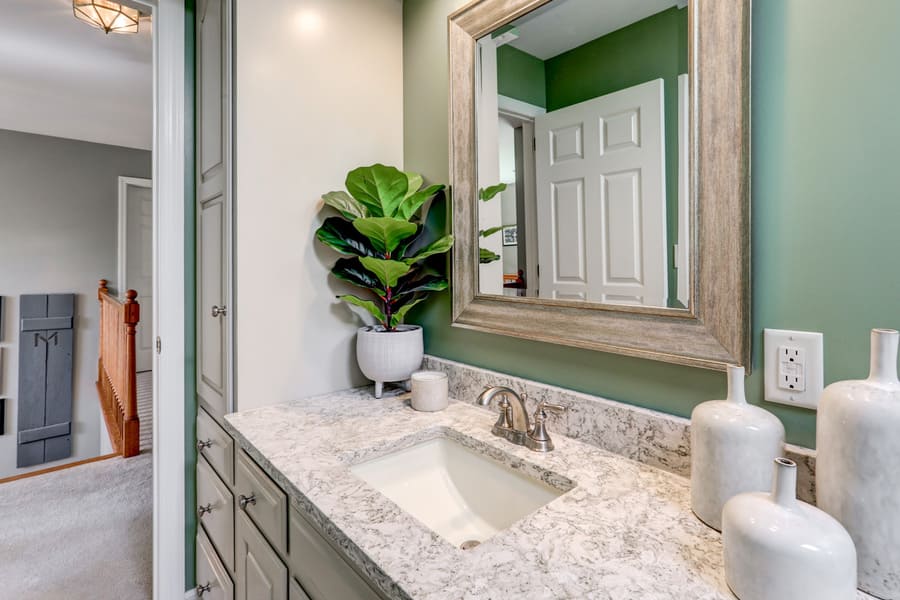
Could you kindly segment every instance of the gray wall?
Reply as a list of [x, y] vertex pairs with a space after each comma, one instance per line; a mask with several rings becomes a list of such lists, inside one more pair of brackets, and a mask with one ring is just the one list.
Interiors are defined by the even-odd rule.
[[6, 432], [0, 438], [0, 478], [59, 463], [50, 463], [29, 469], [15, 469], [15, 460], [19, 295], [30, 293], [76, 293], [75, 371], [73, 419], [73, 455], [61, 463], [97, 456], [100, 452], [101, 431], [97, 393], [95, 389], [98, 327], [97, 279], [106, 278], [114, 283], [117, 267], [117, 176], [151, 177], [151, 153], [147, 151], [9, 131], [0, 129], [0, 294], [4, 300], [4, 320], [0, 342], [0, 397], [6, 397]]

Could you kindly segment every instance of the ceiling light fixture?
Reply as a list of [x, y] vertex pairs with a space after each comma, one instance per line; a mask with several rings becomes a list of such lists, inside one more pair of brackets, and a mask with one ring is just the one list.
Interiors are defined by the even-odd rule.
[[72, 0], [74, 16], [78, 19], [96, 28], [104, 30], [107, 34], [111, 32], [118, 33], [137, 33], [139, 28], [140, 11], [109, 0]]

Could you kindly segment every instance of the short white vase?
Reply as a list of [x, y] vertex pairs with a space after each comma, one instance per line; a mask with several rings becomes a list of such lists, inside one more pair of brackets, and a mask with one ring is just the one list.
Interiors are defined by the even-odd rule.
[[900, 442], [900, 382], [897, 369], [899, 332], [894, 330], [874, 329], [871, 333], [870, 373], [868, 379], [833, 383], [825, 389], [818, 408], [816, 445], [817, 449], [817, 505], [841, 522], [854, 540], [858, 554], [859, 588], [884, 600], [900, 600]]
[[693, 410], [691, 418], [691, 506], [697, 517], [714, 529], [721, 530], [722, 509], [726, 501], [737, 494], [745, 492], [761, 492], [770, 490], [772, 461], [783, 454], [785, 432], [781, 421], [768, 411], [748, 403], [745, 396], [743, 367], [728, 366], [728, 399], [703, 402]]
[[788, 459], [776, 458], [772, 493], [749, 493], [737, 495], [726, 503], [723, 513], [723, 541], [725, 574], [728, 585], [740, 600], [853, 600], [856, 596], [856, 555], [852, 539], [840, 524], [825, 512], [796, 499], [796, 464]]
[[357, 357], [358, 365], [363, 374], [375, 383], [375, 398], [381, 398], [384, 382], [403, 382], [409, 392], [409, 379], [411, 374], [420, 368], [424, 355], [422, 328], [416, 325], [399, 325], [395, 331], [385, 331], [375, 326], [360, 327], [357, 334]]

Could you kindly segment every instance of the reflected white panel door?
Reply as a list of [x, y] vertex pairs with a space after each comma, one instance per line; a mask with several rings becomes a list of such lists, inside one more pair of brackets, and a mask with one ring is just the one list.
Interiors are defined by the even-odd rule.
[[209, 0], [200, 4], [196, 30], [197, 50], [196, 63], [198, 104], [197, 125], [198, 150], [197, 155], [197, 331], [198, 354], [197, 385], [199, 401], [214, 417], [219, 418], [231, 410], [230, 391], [232, 314], [231, 291], [231, 181], [232, 163], [231, 140], [231, 101], [230, 26], [231, 4], [228, 0]]
[[535, 122], [539, 270], [539, 290], [541, 297], [584, 300], [607, 303], [667, 306], [666, 209], [664, 161], [665, 139], [663, 107], [663, 79], [658, 79], [536, 117]]
[[125, 290], [133, 289], [138, 292], [138, 301], [141, 306], [140, 320], [136, 329], [136, 359], [137, 371], [152, 371], [153, 349], [153, 300], [152, 296], [153, 282], [153, 213], [152, 184], [150, 179], [119, 177], [118, 220], [118, 275], [117, 290], [120, 297], [124, 297]]

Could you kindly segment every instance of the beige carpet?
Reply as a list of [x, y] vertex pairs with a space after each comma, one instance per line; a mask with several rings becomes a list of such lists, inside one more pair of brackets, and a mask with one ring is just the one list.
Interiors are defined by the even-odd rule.
[[142, 455], [128, 459], [115, 458], [0, 485], [0, 599], [21, 600], [144, 600], [152, 597], [152, 471], [151, 454], [145, 451]]

